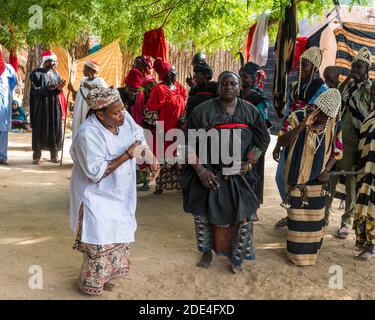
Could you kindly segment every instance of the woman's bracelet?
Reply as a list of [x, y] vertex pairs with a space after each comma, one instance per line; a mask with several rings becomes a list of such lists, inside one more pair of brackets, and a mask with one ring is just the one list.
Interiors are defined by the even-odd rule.
[[133, 158], [129, 152], [130, 151], [126, 150], [125, 153], [129, 158], [130, 159], [132, 159]]

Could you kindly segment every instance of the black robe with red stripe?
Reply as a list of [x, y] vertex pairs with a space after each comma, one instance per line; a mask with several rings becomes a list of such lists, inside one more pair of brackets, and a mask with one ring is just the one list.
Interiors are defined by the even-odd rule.
[[[254, 153], [254, 147], [264, 154], [270, 141], [270, 137], [261, 115], [256, 108], [245, 100], [239, 99], [233, 115], [228, 114], [220, 104], [219, 99], [215, 98], [199, 105], [193, 110], [186, 129], [189, 146], [193, 148], [201, 161], [206, 157], [198, 152], [205, 149], [207, 162], [203, 165], [217, 176], [220, 187], [216, 192], [204, 187], [194, 169], [190, 164], [186, 165], [180, 180], [183, 191], [184, 205], [184, 210], [193, 214], [207, 216], [211, 223], [220, 225], [231, 224], [236, 224], [246, 218], [253, 220], [259, 204], [255, 191], [257, 178], [255, 170], [252, 170], [244, 176], [236, 174], [231, 175], [227, 178], [223, 175], [223, 171], [232, 165], [225, 158], [225, 148], [229, 148], [229, 155], [233, 155], [233, 147], [239, 147], [239, 157], [236, 161], [247, 161]], [[205, 132], [210, 133], [210, 139], [192, 139], [195, 131], [203, 128]], [[214, 154], [218, 155], [217, 159]]]
[[206, 85], [206, 86], [202, 88], [197, 86], [195, 86], [190, 89], [185, 111], [185, 118], [187, 119], [189, 118], [191, 113], [194, 109], [197, 106], [202, 103], [206, 101], [214, 98], [217, 97], [218, 93], [218, 83], [215, 81], [209, 81]]

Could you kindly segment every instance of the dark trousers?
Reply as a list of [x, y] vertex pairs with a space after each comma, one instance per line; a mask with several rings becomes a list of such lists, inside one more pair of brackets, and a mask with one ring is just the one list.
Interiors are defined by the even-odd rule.
[[[33, 153], [33, 160], [38, 159], [40, 159], [42, 155], [42, 151], [40, 150], [34, 150]], [[58, 152], [57, 150], [50, 150], [50, 155], [51, 159], [56, 158], [57, 158]]]

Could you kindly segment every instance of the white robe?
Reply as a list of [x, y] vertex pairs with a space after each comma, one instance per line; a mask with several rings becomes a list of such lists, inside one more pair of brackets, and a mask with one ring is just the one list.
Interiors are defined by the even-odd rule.
[[114, 135], [99, 122], [95, 115], [92, 115], [83, 122], [70, 149], [70, 153], [73, 160], [73, 167], [70, 186], [70, 198], [71, 226], [74, 232], [77, 232], [79, 212], [82, 203], [84, 213], [82, 233], [82, 242], [86, 243], [102, 245], [106, 244], [134, 242], [134, 235], [137, 226], [135, 217], [136, 203], [136, 159], [128, 160], [107, 177], [101, 179], [106, 169], [108, 161], [116, 158], [125, 152], [131, 144], [137, 140], [142, 140], [142, 146], [146, 146], [143, 130], [132, 118], [128, 112], [126, 112], [124, 125], [120, 127], [118, 135]]
[[85, 100], [89, 92], [89, 89], [82, 86], [83, 83], [85, 82], [92, 86], [101, 87], [108, 87], [106, 83], [103, 78], [97, 77], [91, 81], [86, 77], [81, 80], [79, 88], [77, 92], [74, 105], [73, 118], [72, 128], [73, 134], [73, 140], [76, 135], [81, 124], [85, 121], [89, 108]]

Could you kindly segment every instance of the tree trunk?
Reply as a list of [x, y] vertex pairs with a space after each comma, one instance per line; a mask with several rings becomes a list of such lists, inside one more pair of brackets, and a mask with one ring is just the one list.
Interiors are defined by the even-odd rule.
[[79, 36], [75, 42], [74, 46], [69, 51], [70, 55], [72, 55], [72, 51], [73, 51], [75, 59], [80, 59], [87, 56], [88, 54], [90, 44], [89, 43], [89, 33], [87, 32]]
[[30, 77], [31, 73], [34, 69], [39, 67], [41, 63], [41, 55], [42, 49], [40, 45], [36, 44], [35, 46], [31, 47], [29, 47], [28, 53], [28, 57], [26, 66], [25, 81], [24, 83], [23, 98], [22, 104], [24, 108], [29, 112], [30, 96], [31, 81]]

